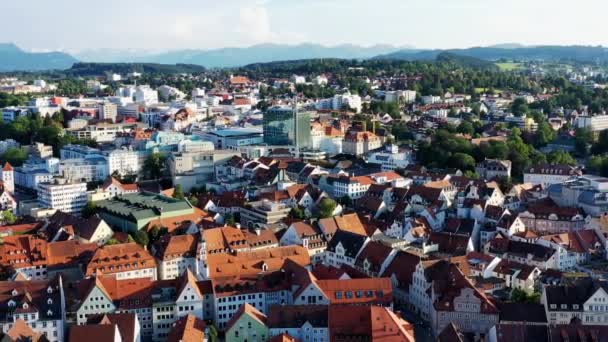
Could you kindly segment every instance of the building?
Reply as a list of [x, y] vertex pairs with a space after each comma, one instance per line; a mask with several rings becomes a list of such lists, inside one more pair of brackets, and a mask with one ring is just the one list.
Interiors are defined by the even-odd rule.
[[38, 183], [38, 199], [41, 207], [54, 209], [69, 213], [80, 213], [80, 212], [87, 202], [87, 189], [86, 182], [71, 182], [65, 179], [60, 178], [56, 178], [51, 182]]
[[235, 148], [240, 146], [244, 146], [262, 144], [264, 140], [262, 131], [256, 128], [231, 128], [227, 129], [224, 129], [212, 131], [208, 131], [194, 132], [194, 134], [200, 137], [204, 140], [211, 141], [214, 145], [216, 149]]
[[595, 134], [599, 134], [599, 132], [608, 129], [608, 115], [597, 115], [595, 116], [580, 116], [576, 119], [575, 123], [575, 127], [588, 129]]
[[591, 175], [583, 175], [566, 181], [560, 184], [552, 184], [547, 189], [548, 195], [559, 207], [575, 207], [582, 208], [586, 214], [595, 217], [602, 216], [608, 212], [608, 178]]
[[512, 164], [510, 160], [485, 159], [484, 161], [476, 165], [475, 170], [482, 180], [483, 179], [489, 180], [497, 178], [507, 177], [507, 178], [511, 176], [511, 170]]
[[33, 235], [26, 234], [22, 235], [17, 235], [7, 236], [2, 238], [3, 242], [0, 246], [0, 252], [3, 257], [0, 260], [0, 264], [10, 275], [17, 274], [26, 279], [39, 280], [47, 279], [47, 244], [45, 240]]
[[347, 154], [358, 155], [365, 154], [382, 146], [382, 140], [378, 136], [371, 132], [363, 131], [365, 132], [351, 131], [345, 135], [342, 146], [342, 152]]
[[98, 108], [99, 114], [98, 116], [100, 120], [108, 120], [111, 122], [116, 122], [116, 120], [118, 113], [118, 107], [116, 104], [108, 102], [103, 102], [105, 103], [100, 104]]
[[97, 250], [86, 268], [86, 276], [114, 275], [118, 280], [127, 279], [144, 278], [157, 279], [157, 267], [155, 259], [142, 247], [135, 243], [127, 243], [125, 244], [107, 245], [102, 247]]
[[291, 208], [289, 205], [264, 199], [264, 200], [253, 202], [249, 202], [248, 206], [242, 207], [240, 211], [241, 225], [252, 228], [258, 224], [261, 225], [278, 223], [289, 215]]
[[292, 108], [284, 107], [273, 107], [268, 109], [263, 118], [263, 129], [264, 143], [271, 145], [290, 145], [297, 146], [302, 148], [311, 146], [310, 113], [296, 111]]
[[563, 183], [569, 179], [582, 175], [581, 170], [573, 166], [562, 164], [539, 164], [526, 168], [523, 173], [524, 179], [524, 183], [530, 183], [534, 185], [540, 184], [544, 187], [554, 184], [559, 184]]
[[180, 200], [157, 194], [145, 192], [125, 194], [112, 199], [100, 201], [96, 203], [98, 208], [100, 217], [104, 219], [109, 225], [125, 232], [132, 232], [141, 229], [153, 221], [158, 222], [162, 225], [165, 220], [167, 225], [177, 219], [182, 220], [187, 218], [192, 220], [191, 216], [195, 214], [195, 210], [191, 204], [185, 200]]
[[108, 174], [108, 163], [106, 159], [100, 156], [93, 156], [81, 159], [70, 159], [62, 160], [59, 164], [59, 173], [63, 178], [78, 181], [88, 182], [101, 181], [107, 178]]
[[608, 310], [608, 288], [606, 283], [597, 281], [590, 278], [584, 278], [576, 281], [572, 284], [568, 285], [549, 285], [544, 287], [542, 295], [541, 302], [545, 307], [547, 320], [550, 325], [563, 324], [569, 324], [573, 318], [577, 318], [584, 325], [608, 325], [608, 316], [606, 313]]
[[329, 342], [328, 317], [328, 305], [292, 305], [290, 306], [273, 306], [269, 308], [267, 319], [267, 323], [270, 337], [278, 336], [285, 333], [303, 342]]
[[64, 331], [65, 325], [65, 305], [64, 286], [61, 278], [57, 277], [51, 280], [7, 281], [0, 282], [0, 305], [2, 308], [0, 316], [0, 326], [5, 334], [10, 330], [21, 322], [25, 322], [33, 331], [44, 336], [51, 342], [60, 342], [65, 341]]
[[199, 275], [197, 253], [197, 247], [199, 242], [198, 235], [186, 234], [188, 235], [164, 235], [160, 240], [157, 247], [152, 250], [157, 260], [158, 268], [158, 275], [160, 280], [178, 278], [188, 270], [197, 275]]
[[258, 341], [265, 341], [268, 339], [269, 335], [267, 324], [267, 317], [253, 306], [249, 304], [245, 303], [239, 309], [232, 317], [230, 321], [227, 323], [225, 336], [227, 340], [237, 342]]
[[134, 175], [138, 174], [141, 168], [140, 161], [140, 157], [138, 152], [133, 150], [125, 149], [118, 149], [107, 152], [105, 152], [104, 155], [107, 159], [108, 175], [112, 175], [116, 172], [122, 175]]
[[406, 321], [398, 315], [387, 308], [375, 306], [330, 306], [328, 315], [329, 341], [334, 342], [365, 341], [392, 341], [413, 342], [415, 341], [413, 325]]

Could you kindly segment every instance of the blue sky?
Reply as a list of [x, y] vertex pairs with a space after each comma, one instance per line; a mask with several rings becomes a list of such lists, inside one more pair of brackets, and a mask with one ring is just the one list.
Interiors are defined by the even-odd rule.
[[370, 0], [113, 0], [95, 1], [85, 0], [1, 0], [0, 13], [6, 13], [0, 31], [0, 42], [13, 42], [27, 50], [75, 50], [105, 48], [181, 49], [185, 48], [202, 49], [251, 45], [261, 43], [295, 43], [310, 42], [331, 45], [347, 43], [361, 45], [388, 44], [426, 48], [453, 48], [516, 42], [526, 44], [565, 44], [608, 45], [608, 25], [604, 24], [608, 3], [600, 0]]

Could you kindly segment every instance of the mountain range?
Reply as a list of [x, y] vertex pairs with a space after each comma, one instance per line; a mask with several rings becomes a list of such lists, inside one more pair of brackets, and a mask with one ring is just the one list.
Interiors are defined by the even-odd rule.
[[346, 44], [334, 46], [325, 46], [317, 44], [284, 45], [278, 44], [262, 44], [241, 48], [225, 48], [209, 50], [181, 50], [167, 51], [131, 49], [97, 49], [78, 52], [72, 55], [62, 52], [50, 52], [40, 53], [24, 51], [12, 43], [0, 44], [0, 72], [13, 71], [35, 71], [55, 69], [68, 69], [76, 62], [113, 63], [140, 63], [200, 65], [209, 68], [236, 67], [256, 63], [309, 59], [329, 58], [348, 59], [432, 60], [436, 60], [442, 53], [449, 53], [450, 58], [457, 56], [470, 57], [488, 61], [494, 61], [500, 59], [529, 60], [571, 60], [585, 62], [608, 62], [608, 49], [600, 46], [525, 46], [514, 43], [502, 44], [485, 47], [475, 47], [463, 49], [417, 49], [410, 47], [399, 47], [388, 45], [378, 45], [367, 47]]
[[42, 52], [38, 53], [34, 52], [27, 52], [21, 49], [14, 44], [10, 43], [0, 43], [0, 72], [15, 71], [19, 71], [23, 70], [28, 71], [34, 71], [54, 69], [65, 69], [70, 67], [78, 60], [70, 55], [62, 52]]

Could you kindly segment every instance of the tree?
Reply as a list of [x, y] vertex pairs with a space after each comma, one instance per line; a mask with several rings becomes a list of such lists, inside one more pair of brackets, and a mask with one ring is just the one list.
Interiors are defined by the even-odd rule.
[[467, 121], [464, 121], [458, 126], [457, 131], [460, 133], [469, 135], [473, 135], [475, 132], [475, 130], [472, 124], [473, 123], [471, 123]]
[[558, 151], [554, 151], [548, 154], [547, 157], [547, 161], [550, 163], [555, 164], [559, 164], [576, 165], [576, 161], [569, 153], [565, 151], [560, 150]]
[[345, 195], [338, 199], [338, 203], [342, 205], [347, 207], [352, 205], [353, 203], [352, 199], [347, 195]]
[[520, 97], [521, 98], [516, 98], [513, 102], [511, 106], [511, 109], [513, 113], [513, 115], [520, 117], [527, 113], [529, 110], [528, 105], [525, 99]]
[[535, 140], [536, 146], [546, 146], [547, 144], [555, 139], [556, 135], [555, 131], [552, 128], [546, 121], [544, 121], [539, 124], [535, 137]]
[[462, 171], [474, 171], [476, 163], [475, 164], [475, 159], [471, 156], [467, 154], [463, 153], [456, 153], [451, 156], [449, 164], [453, 167], [456, 168]]
[[497, 182], [501, 191], [506, 194], [509, 190], [510, 191], [513, 186], [512, 179], [509, 177], [501, 177], [497, 179]]
[[337, 205], [337, 204], [333, 199], [326, 197], [320, 201], [319, 206], [319, 217], [321, 218], [325, 218], [332, 217], [334, 212]]
[[2, 156], [2, 163], [3, 165], [6, 161], [7, 162], [14, 166], [21, 166], [26, 159], [27, 159], [28, 155], [26, 150], [21, 148], [10, 148], [6, 150], [6, 151]]
[[88, 218], [93, 216], [96, 214], [98, 209], [94, 202], [88, 201], [81, 211], [81, 216], [85, 218]]
[[193, 195], [191, 195], [188, 199], [189, 202], [194, 206], [198, 206], [199, 201], [197, 197]]
[[114, 245], [119, 244], [121, 243], [117, 240], [113, 238], [112, 238], [108, 240], [105, 245], [107, 246], [108, 245]]
[[296, 219], [301, 220], [305, 218], [305, 213], [303, 209], [299, 207], [295, 206], [297, 207], [292, 208], [289, 215], [292, 218]]
[[144, 173], [149, 179], [153, 179], [157, 180], [162, 177], [164, 173], [165, 165], [166, 158], [159, 153], [152, 153], [144, 162], [143, 169]]
[[176, 199], [183, 200], [185, 199], [185, 197], [182, 186], [181, 184], [177, 184], [174, 188], [173, 195], [172, 197]]
[[131, 236], [135, 242], [142, 246], [146, 246], [149, 244], [150, 240], [148, 233], [144, 230], [137, 230], [137, 231], [131, 234]]
[[8, 224], [13, 224], [16, 222], [17, 218], [10, 210], [4, 210], [6, 211], [2, 211], [2, 217], [4, 221]]
[[234, 215], [229, 213], [225, 215], [224, 219], [224, 223], [227, 225], [231, 226], [235, 226], [236, 225], [236, 221]]

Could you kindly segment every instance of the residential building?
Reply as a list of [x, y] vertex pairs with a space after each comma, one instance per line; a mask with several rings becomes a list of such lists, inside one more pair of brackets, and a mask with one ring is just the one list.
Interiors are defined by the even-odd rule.
[[511, 177], [511, 161], [509, 160], [485, 159], [484, 161], [476, 165], [475, 170], [482, 180], [483, 179], [488, 180], [506, 177], [507, 178]]
[[530, 183], [534, 185], [540, 184], [544, 187], [554, 184], [559, 184], [563, 183], [569, 179], [582, 175], [581, 170], [573, 166], [562, 164], [540, 164], [531, 166], [525, 169], [523, 173], [524, 177], [524, 183]]
[[64, 332], [65, 324], [65, 307], [66, 301], [64, 291], [64, 286], [61, 277], [57, 277], [51, 280], [5, 281], [0, 282], [0, 304], [3, 308], [0, 318], [0, 326], [5, 334], [17, 325], [25, 323], [35, 332], [45, 336], [47, 341], [54, 342], [61, 342], [65, 340]]
[[38, 183], [38, 199], [41, 207], [54, 209], [69, 213], [79, 213], [86, 204], [87, 200], [87, 192], [86, 182], [75, 182], [60, 178], [56, 178], [51, 182]]
[[375, 134], [371, 132], [363, 131], [365, 132], [351, 131], [345, 135], [344, 140], [342, 146], [342, 152], [347, 154], [358, 155], [365, 154], [382, 146], [382, 142], [380, 138]]
[[225, 326], [226, 334], [226, 338], [231, 341], [239, 342], [256, 341], [265, 341], [268, 339], [269, 335], [266, 316], [250, 304], [244, 303]]
[[87, 266], [86, 271], [87, 276], [115, 275], [117, 280], [127, 279], [144, 278], [157, 279], [157, 267], [156, 260], [142, 247], [135, 243], [127, 243], [125, 244], [107, 245], [98, 249]]

